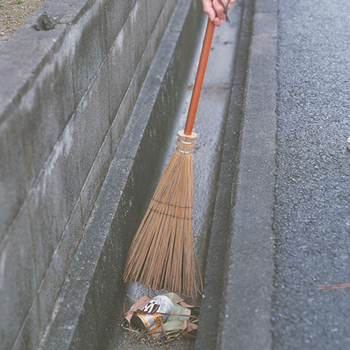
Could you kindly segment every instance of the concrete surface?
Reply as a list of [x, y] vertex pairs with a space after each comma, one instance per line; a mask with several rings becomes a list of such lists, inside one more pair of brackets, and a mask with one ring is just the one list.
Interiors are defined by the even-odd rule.
[[[0, 349], [19, 349], [35, 347], [43, 334], [50, 318], [57, 298], [112, 159], [120, 141], [142, 85], [176, 4], [176, 0], [159, 1], [155, 0], [118, 2], [105, 0], [87, 1], [54, 1], [48, 0], [26, 22], [0, 51], [0, 273]], [[52, 30], [37, 31], [32, 27], [43, 12], [60, 19]]]

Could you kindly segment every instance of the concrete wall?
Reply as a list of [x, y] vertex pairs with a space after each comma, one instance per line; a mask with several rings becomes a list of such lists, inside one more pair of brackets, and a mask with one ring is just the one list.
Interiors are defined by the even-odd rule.
[[141, 90], [124, 133], [112, 160], [74, 256], [54, 307], [54, 311], [40, 343], [39, 350], [70, 349], [88, 350], [125, 348], [124, 338], [120, 326], [128, 285], [121, 282], [127, 251], [159, 179], [161, 168], [169, 146], [173, 149], [174, 145], [169, 136], [181, 98], [181, 92], [188, 81], [189, 71], [198, 40], [199, 28], [204, 18], [202, 11], [197, 11], [200, 1], [179, 0], [175, 7]]
[[[105, 177], [128, 122], [143, 83], [173, 11], [178, 0], [130, 0], [126, 1], [106, 0], [47, 0], [0, 50], [0, 335], [0, 350], [36, 348], [46, 329], [60, 291], [66, 281], [67, 273], [80, 242]], [[56, 26], [50, 31], [37, 31], [32, 27], [44, 11], [51, 17]]]

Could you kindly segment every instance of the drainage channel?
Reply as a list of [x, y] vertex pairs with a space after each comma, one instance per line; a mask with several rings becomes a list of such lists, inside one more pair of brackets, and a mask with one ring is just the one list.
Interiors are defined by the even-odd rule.
[[[243, 2], [234, 5], [230, 11], [230, 17], [231, 23], [226, 23], [221, 27], [215, 29], [213, 41], [207, 69], [197, 113], [194, 130], [199, 136], [196, 142], [194, 153], [194, 174], [193, 183], [194, 189], [193, 212], [193, 228], [196, 254], [200, 268], [203, 274], [206, 269], [208, 248], [217, 192], [223, 143], [234, 78], [234, 67], [241, 27], [241, 21], [244, 8]], [[194, 81], [207, 19], [204, 19], [200, 30], [201, 34], [193, 58], [187, 79], [187, 84], [183, 84], [179, 90], [182, 97], [176, 109], [174, 124], [165, 145], [158, 145], [167, 149], [165, 158], [159, 174], [159, 180], [174, 150], [177, 131], [183, 129], [187, 115], [191, 94], [191, 87]], [[150, 346], [140, 341], [131, 343], [125, 337], [121, 327], [117, 328], [108, 348], [110, 350], [133, 349], [148, 349]], [[135, 284], [128, 284], [124, 295], [126, 311], [133, 302], [131, 298], [136, 299], [150, 294], [149, 290]], [[179, 340], [171, 344], [171, 349], [193, 349], [195, 344], [186, 340]], [[201, 297], [193, 300], [185, 300], [193, 304], [201, 304]], [[122, 323], [121, 315], [118, 324]]]

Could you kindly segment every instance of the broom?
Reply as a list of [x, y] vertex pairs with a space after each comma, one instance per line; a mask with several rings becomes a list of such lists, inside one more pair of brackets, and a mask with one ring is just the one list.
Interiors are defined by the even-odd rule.
[[138, 282], [154, 290], [166, 289], [173, 292], [193, 296], [193, 291], [197, 293], [193, 247], [192, 220], [193, 176], [193, 167], [192, 154], [197, 134], [192, 132], [194, 122], [215, 26], [209, 19], [206, 31], [186, 123], [184, 130], [178, 132], [177, 146], [168, 164], [149, 205], [146, 213], [130, 246], [123, 278], [124, 282]]

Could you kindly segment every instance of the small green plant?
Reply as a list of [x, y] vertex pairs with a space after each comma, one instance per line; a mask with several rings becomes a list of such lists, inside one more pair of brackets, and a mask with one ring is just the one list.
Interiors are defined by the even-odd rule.
[[4, 7], [4, 4], [0, 4], [0, 7]]
[[17, 0], [17, 4], [21, 4], [23, 1], [24, 0]]

